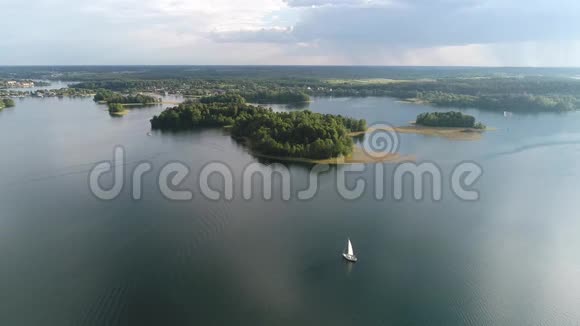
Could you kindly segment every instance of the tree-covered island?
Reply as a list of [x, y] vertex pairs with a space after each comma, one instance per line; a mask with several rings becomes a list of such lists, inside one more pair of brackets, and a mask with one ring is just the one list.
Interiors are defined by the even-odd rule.
[[127, 110], [123, 104], [119, 103], [109, 103], [108, 106], [108, 112], [112, 115], [116, 116], [120, 116], [126, 114]]
[[106, 103], [108, 107], [108, 111], [111, 115], [116, 116], [121, 116], [127, 113], [125, 106], [128, 105], [140, 104], [144, 105], [157, 103], [161, 100], [152, 96], [140, 94], [132, 95], [124, 95], [114, 92], [107, 90], [98, 90], [94, 97], [94, 101], [101, 103]]
[[408, 134], [416, 134], [428, 136], [441, 137], [452, 140], [467, 141], [473, 141], [481, 139], [484, 131], [492, 130], [476, 120], [473, 116], [468, 115], [458, 112], [451, 111], [449, 112], [431, 112], [423, 113], [418, 115], [415, 122], [410, 125], [406, 126], [395, 127], [394, 130], [399, 133]]
[[324, 159], [337, 157], [350, 154], [353, 149], [353, 141], [349, 133], [367, 130], [366, 121], [349, 118], [337, 115], [314, 113], [310, 111], [280, 112], [275, 112], [270, 109], [246, 104], [244, 99], [238, 95], [229, 95], [206, 98], [198, 102], [186, 102], [164, 111], [158, 116], [154, 116], [151, 122], [152, 129], [171, 130], [178, 130], [210, 127], [231, 126], [231, 136], [239, 140], [243, 140], [253, 150], [261, 154], [280, 157], [316, 159]]
[[423, 113], [417, 116], [415, 123], [420, 126], [437, 127], [446, 127], [467, 128], [471, 128], [483, 130], [486, 126], [480, 122], [476, 122], [476, 120], [473, 116], [461, 113], [461, 112], [450, 111], [448, 112], [431, 112]]
[[120, 104], [144, 104], [142, 105], [158, 103], [159, 99], [155, 97], [147, 95], [140, 94], [132, 95], [124, 95], [108, 90], [98, 90], [94, 97], [94, 101], [99, 102], [103, 102], [109, 104], [117, 103]]

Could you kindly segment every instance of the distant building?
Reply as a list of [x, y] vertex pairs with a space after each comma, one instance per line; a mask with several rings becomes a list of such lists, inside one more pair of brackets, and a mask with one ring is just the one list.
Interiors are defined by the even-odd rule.
[[34, 87], [35, 86], [34, 82], [30, 81], [8, 81], [5, 83], [7, 87], [11, 87], [26, 88]]

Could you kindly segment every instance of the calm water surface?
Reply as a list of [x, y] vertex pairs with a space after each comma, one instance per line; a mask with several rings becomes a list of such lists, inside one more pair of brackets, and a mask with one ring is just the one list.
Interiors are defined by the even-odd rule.
[[[580, 160], [580, 113], [505, 116], [476, 110], [465, 110], [496, 129], [474, 143], [416, 135], [400, 135], [400, 152], [440, 165], [445, 179], [443, 201], [414, 200], [408, 187], [404, 201], [391, 200], [389, 188], [393, 165], [386, 164], [386, 199], [374, 199], [372, 169], [351, 176], [369, 181], [364, 197], [353, 201], [342, 200], [335, 187], [335, 169], [321, 176], [318, 195], [310, 201], [283, 201], [277, 189], [272, 200], [262, 200], [260, 186], [253, 200], [243, 200], [240, 192], [243, 167], [258, 160], [219, 129], [174, 134], [150, 132], [149, 119], [164, 107], [133, 108], [125, 117], [115, 118], [89, 99], [18, 99], [16, 107], [0, 111], [0, 324], [5, 325], [197, 325], [220, 324], [264, 325], [321, 325], [577, 325], [580, 321], [580, 218], [577, 207], [580, 179], [577, 164]], [[141, 160], [151, 162], [155, 169], [144, 177], [143, 200], [133, 201], [128, 185], [117, 200], [101, 201], [90, 193], [87, 174], [95, 163], [111, 159], [115, 144], [126, 149], [126, 177]], [[317, 98], [309, 105], [312, 111], [341, 114], [401, 126], [431, 108], [382, 98]], [[236, 195], [233, 201], [211, 201], [201, 197], [197, 172], [210, 161], [226, 162], [234, 172]], [[164, 163], [180, 160], [191, 168], [190, 177], [180, 186], [194, 191], [193, 201], [175, 203], [164, 198], [156, 187], [156, 176]], [[485, 172], [475, 187], [482, 198], [476, 202], [462, 202], [448, 190], [450, 170], [464, 159], [480, 163]], [[302, 190], [308, 184], [308, 166], [290, 165], [294, 190]], [[345, 264], [339, 256], [350, 236], [360, 260], [356, 265]]]

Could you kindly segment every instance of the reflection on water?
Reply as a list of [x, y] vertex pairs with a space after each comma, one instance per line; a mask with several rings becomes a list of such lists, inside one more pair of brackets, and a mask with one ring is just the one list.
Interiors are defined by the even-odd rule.
[[346, 275], [349, 276], [350, 276], [353, 270], [355, 264], [350, 262], [344, 261], [344, 265], [346, 266]]
[[307, 102], [299, 102], [301, 103], [280, 104], [258, 104], [261, 106], [268, 107], [272, 108], [275, 112], [292, 111], [302, 110], [309, 109], [311, 103]]
[[[374, 199], [373, 191], [354, 201], [344, 201], [336, 191], [336, 168], [320, 176], [318, 194], [310, 201], [283, 201], [278, 187], [268, 202], [259, 195], [247, 201], [240, 196], [243, 168], [258, 160], [219, 128], [176, 133], [151, 132], [148, 120], [168, 105], [137, 108], [117, 120], [108, 115], [105, 108], [87, 99], [21, 99], [15, 108], [0, 115], [2, 159], [0, 163], [0, 289], [0, 322], [7, 325], [79, 325], [298, 324], [487, 325], [575, 325], [580, 319], [580, 270], [577, 207], [580, 178], [575, 164], [580, 158], [580, 117], [577, 113], [504, 116], [500, 113], [465, 110], [496, 130], [486, 133], [481, 141], [465, 142], [412, 134], [400, 134], [400, 152], [438, 163], [446, 176], [458, 162], [471, 159], [482, 165], [485, 173], [476, 186], [482, 200], [463, 203], [446, 189], [441, 202], [413, 201], [410, 188], [402, 201]], [[125, 182], [130, 184], [132, 167], [145, 160], [155, 168], [143, 177], [143, 200], [132, 201], [129, 185], [115, 201], [100, 201], [90, 194], [87, 182], [89, 170], [95, 163], [112, 159], [114, 145], [122, 145], [126, 153]], [[347, 115], [402, 126], [419, 114], [432, 108], [381, 98], [318, 98], [308, 105], [314, 111]], [[200, 195], [197, 174], [210, 161], [226, 162], [233, 172], [236, 195], [232, 201], [209, 201]], [[192, 169], [189, 176], [179, 187], [195, 192], [193, 201], [171, 203], [158, 192], [156, 176], [166, 162], [181, 161]], [[309, 165], [290, 164], [293, 192], [307, 188]], [[346, 263], [340, 255], [347, 237], [355, 239], [359, 263]], [[375, 186], [371, 168], [348, 178], [368, 180], [368, 190]], [[392, 175], [394, 165], [385, 164], [385, 175]], [[393, 191], [387, 182], [385, 191]]]

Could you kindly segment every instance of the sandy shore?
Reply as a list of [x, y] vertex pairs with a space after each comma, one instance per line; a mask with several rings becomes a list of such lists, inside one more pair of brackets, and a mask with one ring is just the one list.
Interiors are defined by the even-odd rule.
[[125, 115], [128, 114], [128, 110], [124, 110], [120, 112], [109, 112], [110, 115], [116, 117], [120, 117]]
[[417, 134], [429, 136], [443, 137], [451, 140], [472, 141], [481, 139], [483, 134], [486, 130], [470, 128], [441, 127], [431, 127], [415, 125], [406, 126], [398, 127], [394, 128], [396, 132], [400, 133], [404, 133]]
[[414, 161], [416, 157], [409, 155], [402, 155], [398, 153], [368, 153], [364, 151], [361, 147], [355, 145], [352, 153], [345, 157], [337, 158], [333, 158], [322, 160], [316, 160], [315, 163], [320, 164], [329, 164], [340, 165], [344, 164], [369, 163], [379, 163], [383, 162], [388, 163], [398, 163], [406, 161]]
[[[386, 132], [392, 132], [392, 130], [396, 131], [397, 133], [416, 134], [446, 138], [451, 140], [472, 141], [481, 139], [484, 132], [494, 130], [493, 128], [480, 129], [456, 127], [430, 127], [417, 125], [412, 121], [409, 126], [392, 127], [394, 128], [391, 130], [386, 130]], [[377, 128], [370, 128], [365, 132], [352, 133], [351, 136], [355, 136], [375, 132]]]

